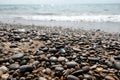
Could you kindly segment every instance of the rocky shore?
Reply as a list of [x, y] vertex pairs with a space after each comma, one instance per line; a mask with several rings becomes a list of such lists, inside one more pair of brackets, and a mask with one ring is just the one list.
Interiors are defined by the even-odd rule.
[[89, 31], [78, 29], [74, 29], [58, 27], [53, 27], [37, 26], [31, 25], [9, 24], [2, 24], [1, 22], [0, 27], [0, 80], [120, 80], [120, 34], [118, 33], [109, 33], [98, 30], [89, 30]]

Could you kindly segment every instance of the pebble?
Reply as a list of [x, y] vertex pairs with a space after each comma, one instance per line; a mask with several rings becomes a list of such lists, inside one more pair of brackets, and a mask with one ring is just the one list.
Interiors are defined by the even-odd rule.
[[105, 79], [108, 80], [117, 80], [112, 77], [110, 76], [105, 76]]
[[80, 52], [81, 50], [77, 48], [73, 48], [74, 51], [76, 52]]
[[58, 60], [60, 62], [62, 62], [66, 60], [66, 58], [64, 57], [59, 57]]
[[39, 80], [47, 80], [47, 79], [43, 77], [39, 77]]
[[73, 68], [78, 65], [77, 64], [77, 63], [73, 61], [69, 62], [66, 63], [66, 64], [68, 68]]
[[40, 50], [41, 51], [38, 51], [34, 54], [39, 55], [44, 53], [44, 52]]
[[58, 60], [56, 57], [52, 56], [51, 58], [50, 56], [50, 61], [55, 62]]
[[88, 57], [88, 60], [91, 61], [99, 62], [100, 58], [98, 57]]
[[12, 44], [8, 47], [12, 48], [16, 48], [19, 47], [15, 44]]
[[1, 65], [0, 70], [4, 72], [2, 73], [6, 73], [8, 70], [8, 68], [6, 66], [2, 66]]
[[33, 67], [29, 65], [22, 65], [22, 67], [21, 65], [19, 69], [21, 73], [25, 72], [29, 72], [33, 71]]
[[20, 41], [22, 38], [18, 35], [17, 35], [13, 37], [15, 41]]
[[120, 62], [114, 61], [114, 67], [119, 70], [120, 70]]
[[59, 53], [61, 54], [65, 54], [66, 53], [65, 49], [61, 48], [63, 49], [60, 49]]
[[55, 67], [55, 71], [63, 71], [65, 69], [62, 67]]
[[72, 75], [68, 75], [67, 78], [67, 80], [81, 80], [77, 77]]
[[1, 76], [2, 80], [7, 80], [9, 78], [9, 74], [4, 74]]
[[10, 58], [15, 59], [19, 59], [23, 57], [25, 55], [22, 53], [19, 53], [15, 54]]
[[15, 70], [19, 68], [21, 66], [19, 64], [15, 63], [13, 64], [11, 64], [9, 68], [12, 70]]

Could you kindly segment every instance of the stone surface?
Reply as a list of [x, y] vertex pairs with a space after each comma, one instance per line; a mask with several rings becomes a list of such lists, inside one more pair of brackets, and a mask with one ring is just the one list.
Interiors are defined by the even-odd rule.
[[23, 57], [25, 55], [22, 53], [19, 53], [15, 54], [10, 58], [14, 59], [18, 59]]
[[67, 80], [79, 80], [79, 78], [72, 75], [68, 75], [67, 78]]
[[29, 72], [33, 71], [33, 67], [29, 65], [21, 65], [23, 66], [19, 66], [21, 67], [19, 68], [21, 73], [25, 72]]

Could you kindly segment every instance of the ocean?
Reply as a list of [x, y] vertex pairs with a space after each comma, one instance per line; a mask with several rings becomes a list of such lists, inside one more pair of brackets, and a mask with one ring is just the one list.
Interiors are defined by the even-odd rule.
[[[52, 24], [64, 24], [63, 22], [65, 22], [65, 24], [70, 24], [76, 25], [78, 27], [80, 23], [90, 23], [88, 24], [95, 23], [104, 23], [108, 24], [109, 27], [112, 23], [119, 27], [116, 29], [120, 31], [119, 24], [120, 26], [120, 4], [65, 4], [57, 5], [49, 4], [29, 5], [31, 4], [23, 5], [17, 5], [13, 4], [15, 5], [0, 5], [0, 21], [2, 22], [6, 21], [7, 22], [12, 22], [10, 21], [17, 22], [22, 22], [24, 19], [24, 22], [26, 22], [30, 21], [34, 23], [44, 24], [48, 25]], [[65, 25], [67, 26], [69, 26], [69, 25]], [[84, 27], [84, 25], [81, 26]], [[115, 24], [117, 23], [118, 25]]]

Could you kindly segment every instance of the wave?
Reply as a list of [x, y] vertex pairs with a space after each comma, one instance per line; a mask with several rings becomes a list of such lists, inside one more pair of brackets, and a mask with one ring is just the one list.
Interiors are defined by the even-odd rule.
[[0, 18], [4, 18], [19, 19], [30, 20], [34, 20], [49, 21], [74, 21], [89, 22], [120, 22], [120, 15], [75, 15], [71, 16], [61, 15], [8, 15], [10, 16], [6, 15], [2, 16], [4, 15], [0, 16]]

